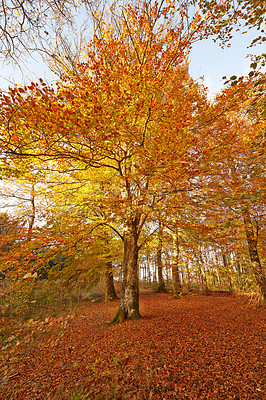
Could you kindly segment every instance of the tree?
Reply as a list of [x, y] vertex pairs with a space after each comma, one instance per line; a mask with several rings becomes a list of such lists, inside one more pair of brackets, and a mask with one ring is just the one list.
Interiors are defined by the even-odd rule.
[[23, 51], [29, 53], [34, 50], [41, 48], [43, 42], [45, 43], [53, 30], [53, 24], [62, 26], [62, 23], [70, 25], [74, 23], [75, 12], [80, 5], [89, 6], [88, 0], [81, 1], [69, 0], [54, 0], [50, 1], [46, 0], [43, 1], [39, 0], [35, 1], [27, 0], [22, 1], [16, 0], [2, 0], [0, 8], [1, 29], [0, 42], [0, 54], [5, 58], [12, 58], [17, 60]]
[[106, 278], [106, 289], [105, 300], [107, 301], [111, 301], [119, 299], [116, 293], [114, 284], [113, 273], [112, 261], [108, 261], [106, 264], [106, 274], [105, 272]]
[[[211, 191], [208, 196], [212, 196], [220, 201], [220, 206], [224, 213], [232, 213], [232, 216], [227, 215], [226, 227], [229, 227], [233, 222], [235, 218], [242, 222], [242, 229], [245, 233], [253, 274], [259, 289], [262, 299], [266, 294], [266, 280], [263, 266], [260, 260], [258, 248], [259, 238], [259, 234], [263, 225], [265, 209], [265, 189], [265, 175], [263, 167], [265, 163], [264, 138], [265, 121], [255, 118], [250, 115], [250, 104], [253, 100], [254, 93], [249, 90], [253, 83], [252, 81], [246, 89], [246, 103], [241, 105], [237, 104], [233, 109], [219, 116], [213, 126], [213, 133], [216, 142], [223, 143], [221, 147], [217, 145], [218, 150], [213, 152], [212, 158], [209, 160], [212, 164], [212, 174], [208, 186]], [[217, 103], [226, 101], [227, 96], [232, 96], [232, 89], [228, 88], [219, 96], [217, 96]], [[233, 139], [228, 145], [228, 134]]]
[[173, 298], [179, 298], [182, 292], [182, 288], [180, 278], [179, 263], [180, 265], [179, 259], [179, 255], [180, 251], [179, 248], [179, 244], [178, 227], [174, 225], [173, 238], [173, 252], [172, 269], [173, 289]]
[[163, 240], [163, 228], [160, 214], [158, 217], [158, 235], [157, 244], [156, 259], [156, 263], [158, 274], [158, 292], [165, 292], [167, 291], [165, 285], [165, 283], [163, 277], [163, 265], [162, 260]]
[[[264, 33], [265, 27], [265, 13], [266, 15], [264, 0], [240, 0], [236, 1], [232, 0], [209, 1], [203, 0], [199, 0], [198, 5], [204, 14], [210, 14], [210, 20], [209, 27], [211, 36], [223, 46], [231, 46], [230, 41], [233, 36], [233, 32], [235, 29], [243, 34], [250, 30], [255, 29], [258, 31], [258, 36], [253, 39], [249, 46], [249, 48], [259, 44], [263, 44], [266, 40]], [[264, 67], [266, 62], [266, 53], [262, 52], [260, 55], [252, 56], [249, 75], [250, 77], [254, 75], [257, 69], [262, 66]], [[234, 85], [243, 80], [243, 76], [239, 77], [234, 75], [224, 82]], [[259, 82], [255, 83], [254, 90], [258, 93], [256, 85], [263, 85], [265, 89], [266, 78], [265, 73], [260, 78]], [[264, 104], [264, 115], [265, 113], [265, 91], [260, 92], [256, 101], [263, 102]], [[251, 52], [249, 51], [249, 57]]]
[[120, 15], [116, 17], [115, 24], [102, 22], [100, 36], [95, 34], [84, 55], [84, 62], [79, 65], [79, 74], [65, 73], [55, 89], [46, 85], [42, 80], [27, 87], [11, 89], [8, 95], [2, 94], [2, 133], [1, 146], [9, 158], [36, 158], [48, 164], [55, 159], [62, 171], [99, 169], [104, 173], [108, 173], [112, 183], [107, 196], [102, 198], [101, 203], [105, 211], [105, 218], [111, 222], [119, 220], [123, 227], [123, 233], [113, 226], [124, 245], [123, 279], [120, 308], [112, 322], [121, 322], [126, 318], [139, 319], [138, 256], [142, 238], [141, 234], [155, 203], [172, 190], [171, 185], [166, 181], [158, 197], [156, 193], [159, 182], [164, 181], [164, 175], [172, 176], [178, 186], [175, 190], [188, 185], [187, 180], [198, 174], [198, 164], [208, 149], [208, 141], [202, 129], [194, 130], [207, 106], [205, 93], [188, 75], [187, 56], [193, 41], [200, 39], [205, 33], [205, 21], [197, 14], [190, 20], [186, 13], [187, 9], [183, 2], [179, 3], [179, 22], [171, 25], [172, 18], [177, 17], [175, 2], [159, 3], [145, 2], [122, 7]]
[[2, 257], [4, 253], [8, 253], [11, 250], [13, 245], [15, 244], [16, 240], [19, 236], [19, 232], [22, 228], [17, 220], [11, 217], [6, 213], [1, 213], [0, 216], [0, 249], [1, 255]]
[[[265, 21], [265, 15], [266, 13], [264, 5], [264, 0], [244, 0], [232, 1], [234, 0], [213, 1], [199, 0], [198, 2], [200, 7], [204, 13], [211, 13], [211, 20], [210, 27], [212, 30], [213, 35], [217, 36], [224, 43], [230, 41], [234, 28], [238, 27], [238, 31], [242, 26], [243, 33], [246, 33], [246, 30], [254, 28], [263, 32]], [[254, 39], [251, 45], [258, 43], [262, 43], [266, 40], [264, 37], [259, 36]]]

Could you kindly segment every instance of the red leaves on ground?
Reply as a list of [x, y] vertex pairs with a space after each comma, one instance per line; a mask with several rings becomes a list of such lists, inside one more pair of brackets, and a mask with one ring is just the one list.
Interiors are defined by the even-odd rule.
[[191, 295], [176, 301], [171, 301], [171, 296], [167, 294], [141, 295], [140, 307], [142, 318], [139, 322], [127, 321], [123, 325], [107, 326], [106, 322], [111, 319], [118, 306], [117, 302], [106, 304], [84, 304], [80, 306], [74, 316], [59, 319], [51, 318], [39, 323], [32, 321], [24, 326], [25, 336], [16, 337], [17, 348], [11, 359], [6, 359], [5, 377], [2, 386], [3, 399], [17, 399], [30, 400], [83, 398], [73, 397], [73, 393], [87, 394], [89, 399], [220, 399], [262, 399], [265, 383], [263, 350], [266, 342], [262, 332], [265, 325], [265, 308], [257, 309], [231, 296], [214, 295], [206, 297], [199, 295]]

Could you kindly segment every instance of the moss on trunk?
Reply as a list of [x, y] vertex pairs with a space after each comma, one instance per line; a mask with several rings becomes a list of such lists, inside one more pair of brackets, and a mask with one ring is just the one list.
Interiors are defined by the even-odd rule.
[[123, 238], [124, 244], [124, 252], [123, 275], [120, 306], [117, 313], [114, 317], [110, 322], [110, 324], [121, 323], [126, 319], [136, 320], [140, 319], [139, 304], [139, 291], [138, 268], [138, 256], [139, 248], [137, 242], [138, 239], [137, 222], [136, 218], [130, 221], [126, 224]]

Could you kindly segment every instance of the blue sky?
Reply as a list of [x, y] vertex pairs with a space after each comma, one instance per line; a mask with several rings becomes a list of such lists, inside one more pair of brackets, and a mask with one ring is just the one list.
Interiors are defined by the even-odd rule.
[[[190, 55], [190, 73], [195, 80], [204, 75], [204, 83], [209, 88], [210, 98], [221, 89], [223, 85], [222, 77], [225, 76], [229, 77], [233, 75], [244, 75], [249, 72], [250, 60], [246, 56], [249, 52], [258, 54], [266, 51], [266, 44], [262, 49], [262, 45], [249, 49], [247, 48], [251, 41], [256, 36], [257, 32], [256, 29], [254, 32], [250, 31], [246, 34], [235, 33], [231, 42], [231, 47], [222, 49], [218, 43], [214, 43], [211, 39], [201, 41], [195, 44]], [[44, 78], [49, 82], [56, 80], [56, 76], [43, 64], [41, 57], [36, 55], [34, 59], [30, 60], [27, 64], [14, 67], [10, 65], [2, 66], [0, 73], [0, 86], [2, 90], [6, 90], [10, 84], [10, 81], [20, 84], [25, 84], [36, 80], [40, 77]]]
[[194, 79], [198, 79], [200, 76], [204, 76], [204, 83], [209, 89], [211, 97], [222, 88], [224, 82], [221, 77], [226, 76], [229, 78], [233, 75], [241, 76], [243, 75], [247, 75], [250, 70], [250, 58], [247, 58], [247, 54], [260, 54], [266, 51], [266, 45], [260, 45], [250, 48], [248, 48], [253, 38], [255, 38], [259, 33], [255, 30], [242, 34], [236, 31], [231, 42], [231, 47], [227, 47], [223, 49], [219, 46], [218, 42], [214, 43], [212, 39], [201, 41], [195, 44], [190, 55], [190, 73]]

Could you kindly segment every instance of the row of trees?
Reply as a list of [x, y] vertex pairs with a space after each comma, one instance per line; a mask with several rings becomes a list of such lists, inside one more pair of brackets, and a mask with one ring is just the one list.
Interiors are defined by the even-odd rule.
[[[204, 266], [213, 264], [212, 275], [221, 284], [221, 271], [213, 261], [222, 257], [224, 269], [232, 270], [234, 261], [236, 273], [241, 274], [241, 257], [246, 260], [248, 250], [250, 259], [249, 265], [262, 297], [266, 295], [266, 282], [261, 256], [265, 238], [263, 228], [264, 219], [264, 149], [265, 133], [263, 78], [255, 73], [228, 86], [211, 103], [207, 99], [206, 89], [191, 79], [188, 70], [188, 57], [192, 44], [210, 34], [211, 13], [191, 12], [194, 3], [169, 1], [165, 2], [142, 1], [111, 8], [107, 17], [94, 15], [96, 27], [92, 38], [82, 52], [82, 60], [71, 69], [62, 57], [59, 63], [55, 56], [53, 64], [60, 72], [60, 78], [54, 86], [46, 84], [42, 79], [27, 86], [11, 88], [8, 93], [1, 93], [1, 158], [3, 177], [13, 192], [4, 195], [17, 197], [22, 215], [28, 214], [28, 225], [24, 227], [24, 233], [2, 257], [2, 265], [16, 276], [24, 276], [33, 255], [41, 265], [47, 257], [59, 252], [70, 258], [67, 279], [96, 275], [100, 267], [111, 277], [111, 262], [123, 265], [121, 297], [120, 307], [112, 322], [121, 322], [126, 318], [139, 319], [139, 255], [146, 253], [156, 237], [156, 255], [160, 290], [164, 289], [162, 269], [163, 231], [171, 232], [170, 260], [172, 265], [173, 295], [178, 298], [182, 290], [180, 272], [181, 253], [187, 264], [187, 282], [193, 265], [197, 265], [200, 278], [205, 291], [209, 291], [210, 279]], [[15, 184], [24, 189], [24, 194], [15, 194]], [[37, 251], [45, 247], [45, 256]]]

